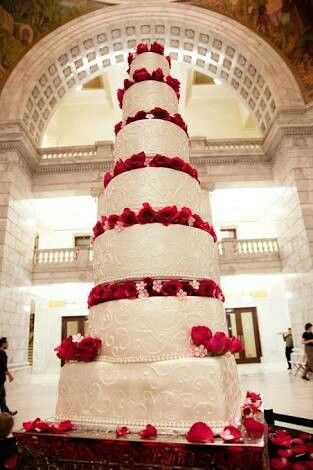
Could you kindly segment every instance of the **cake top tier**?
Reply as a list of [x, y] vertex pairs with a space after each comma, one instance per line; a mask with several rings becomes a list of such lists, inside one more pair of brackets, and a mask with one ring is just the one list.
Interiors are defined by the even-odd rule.
[[154, 42], [149, 46], [143, 43], [138, 44], [135, 53], [129, 53], [128, 58], [129, 67], [129, 74], [131, 79], [135, 70], [146, 68], [147, 71], [151, 73], [159, 68], [163, 71], [164, 75], [169, 75], [170, 71], [171, 61], [170, 57], [164, 55], [164, 48], [160, 43]]

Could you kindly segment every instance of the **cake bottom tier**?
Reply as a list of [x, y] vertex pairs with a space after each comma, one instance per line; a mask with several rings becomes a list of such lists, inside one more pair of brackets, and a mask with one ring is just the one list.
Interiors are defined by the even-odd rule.
[[240, 392], [236, 364], [232, 354], [219, 357], [199, 358], [195, 357], [147, 363], [130, 363], [118, 364], [96, 361], [89, 363], [68, 363], [62, 369], [59, 385], [59, 394], [56, 413], [56, 419], [69, 419], [79, 425], [87, 425], [94, 428], [113, 430], [120, 425], [126, 425], [133, 431], [137, 431], [149, 423], [157, 427], [159, 433], [186, 432], [194, 422], [203, 421], [210, 425], [215, 432], [219, 432], [232, 419], [238, 416], [240, 400]]

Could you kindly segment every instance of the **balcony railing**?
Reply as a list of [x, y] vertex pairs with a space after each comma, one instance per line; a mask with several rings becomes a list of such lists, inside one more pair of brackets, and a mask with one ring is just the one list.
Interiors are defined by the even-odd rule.
[[[276, 238], [271, 238], [267, 239], [224, 240], [217, 243], [221, 274], [249, 273], [258, 272], [276, 272], [281, 270], [278, 242]], [[38, 282], [51, 281], [51, 273], [54, 273], [53, 282], [64, 282], [67, 280], [91, 280], [93, 253], [92, 248], [77, 248], [40, 249], [35, 251], [33, 262], [33, 281]]]
[[220, 257], [227, 258], [251, 258], [259, 256], [267, 256], [271, 257], [279, 254], [279, 249], [278, 242], [276, 238], [270, 238], [268, 239], [244, 239], [224, 240], [218, 243], [218, 252]]

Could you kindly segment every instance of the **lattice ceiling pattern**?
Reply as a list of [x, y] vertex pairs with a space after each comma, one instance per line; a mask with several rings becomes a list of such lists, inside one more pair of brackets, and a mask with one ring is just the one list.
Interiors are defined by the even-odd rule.
[[207, 74], [214, 78], [218, 78], [236, 90], [254, 115], [261, 129], [265, 133], [272, 123], [276, 109], [276, 104], [271, 90], [265, 79], [248, 57], [233, 44], [216, 34], [194, 29], [186, 29], [185, 25], [179, 23], [175, 25], [143, 22], [144, 20], [125, 25], [125, 23], [98, 31], [65, 48], [63, 53], [49, 64], [39, 77], [28, 98], [23, 116], [23, 121], [37, 145], [40, 145], [41, 139], [45, 129], [58, 103], [66, 93], [112, 67], [127, 60], [128, 51], [133, 51], [138, 42], [150, 43], [155, 40], [163, 44], [173, 59], [191, 66], [203, 73]]

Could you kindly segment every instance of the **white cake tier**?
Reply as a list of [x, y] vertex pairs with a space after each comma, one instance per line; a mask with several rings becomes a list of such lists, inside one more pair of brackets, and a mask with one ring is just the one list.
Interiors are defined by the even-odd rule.
[[144, 202], [149, 202], [153, 208], [160, 208], [172, 205], [177, 205], [177, 207], [189, 207], [193, 212], [201, 215], [202, 203], [202, 192], [199, 184], [196, 180], [185, 173], [167, 168], [159, 168], [148, 167], [126, 172], [119, 175], [112, 180], [99, 198], [98, 203], [98, 219], [102, 215], [109, 215], [115, 213], [120, 214], [126, 206], [135, 211], [139, 210]]
[[143, 151], [148, 155], [152, 155], [159, 154], [167, 156], [179, 156], [187, 162], [189, 161], [189, 140], [187, 134], [178, 126], [170, 122], [159, 119], [146, 119], [131, 123], [122, 128], [116, 137], [114, 148], [114, 156], [115, 160], [121, 159], [124, 160], [133, 154], [137, 154]]
[[148, 277], [163, 279], [171, 278], [188, 279], [199, 279], [206, 278], [217, 279], [217, 267], [214, 242], [211, 236], [205, 231], [191, 227], [175, 225], [165, 226], [161, 224], [155, 223], [153, 224], [136, 225], [126, 228], [120, 232], [113, 230], [108, 231], [97, 237], [94, 243], [94, 280], [96, 285], [110, 281], [115, 281]]
[[129, 74], [131, 79], [134, 72], [139, 69], [146, 68], [149, 73], [151, 73], [160, 67], [163, 71], [165, 77], [170, 74], [170, 67], [168, 62], [166, 58], [162, 55], [151, 52], [140, 54], [135, 57], [130, 67], [130, 71]]
[[106, 302], [90, 308], [88, 319], [90, 335], [101, 337], [103, 341], [103, 346], [100, 353], [106, 360], [116, 362], [145, 362], [186, 357], [190, 356], [190, 334], [193, 326], [202, 325], [209, 326], [213, 332], [220, 331], [227, 332], [226, 319], [222, 302], [218, 299], [198, 297], [186, 297], [183, 301], [175, 297], [153, 297], [143, 299], [121, 300]]
[[57, 419], [69, 419], [75, 423], [90, 425], [94, 428], [102, 428], [114, 430], [120, 425], [126, 425], [133, 431], [139, 430], [149, 423], [157, 427], [160, 434], [174, 431], [185, 432], [197, 421], [203, 421], [212, 427], [215, 432], [219, 432], [232, 419], [238, 416], [240, 397], [239, 383], [235, 361], [231, 354], [226, 356], [207, 358], [188, 358], [148, 363], [122, 364], [115, 364], [97, 361], [89, 363], [68, 363], [62, 368], [59, 386], [59, 396], [56, 413]]
[[172, 115], [178, 112], [178, 102], [177, 95], [171, 87], [165, 83], [152, 80], [139, 82], [130, 87], [124, 94], [123, 103], [123, 123], [129, 117], [135, 116], [138, 111], [144, 111], [148, 112], [154, 108], [159, 107], [168, 111]]

